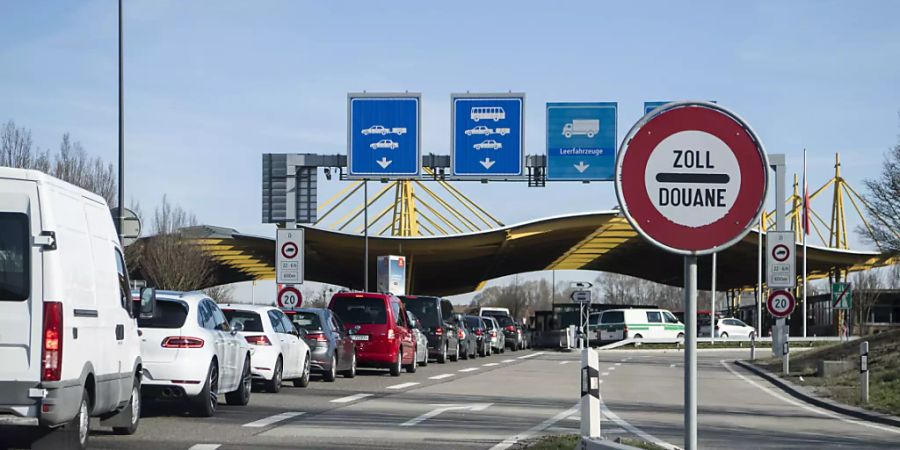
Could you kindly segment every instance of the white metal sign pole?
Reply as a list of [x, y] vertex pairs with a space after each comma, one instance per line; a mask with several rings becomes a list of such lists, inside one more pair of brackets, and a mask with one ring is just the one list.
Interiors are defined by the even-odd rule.
[[715, 342], [716, 308], [716, 285], [717, 263], [717, 253], [712, 253], [712, 268], [711, 285], [710, 318], [710, 334], [711, 342]]
[[697, 337], [697, 256], [684, 256], [685, 328], [685, 345], [684, 368], [685, 383], [684, 388], [684, 404], [685, 412], [684, 416], [685, 436], [684, 445], [686, 449], [697, 449], [697, 371], [696, 367], [697, 361], [696, 353]]
[[[785, 215], [784, 205], [785, 197], [785, 158], [784, 154], [769, 154], [770, 165], [775, 169], [775, 175], [776, 193], [775, 197], [776, 205], [775, 211], [776, 215], [775, 231], [785, 231], [784, 227], [785, 223], [784, 219]], [[783, 372], [787, 375], [789, 364], [787, 351], [788, 349], [788, 342], [787, 329], [785, 324], [786, 318], [780, 318], [776, 320], [776, 333], [783, 339], [779, 341], [781, 348], [777, 353], [782, 357], [783, 367]]]

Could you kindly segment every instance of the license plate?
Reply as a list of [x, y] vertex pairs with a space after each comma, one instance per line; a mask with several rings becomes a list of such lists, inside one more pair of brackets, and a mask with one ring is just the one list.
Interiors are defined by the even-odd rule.
[[355, 341], [367, 341], [369, 340], [369, 336], [367, 335], [351, 335], [351, 339]]

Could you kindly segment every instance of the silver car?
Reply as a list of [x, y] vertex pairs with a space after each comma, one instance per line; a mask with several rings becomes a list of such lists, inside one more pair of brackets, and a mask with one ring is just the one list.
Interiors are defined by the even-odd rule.
[[505, 353], [505, 336], [499, 324], [495, 318], [488, 316], [481, 316], [486, 326], [486, 332], [490, 339], [492, 351], [498, 353]]
[[428, 362], [428, 343], [427, 338], [421, 328], [421, 325], [417, 317], [412, 312], [406, 311], [407, 319], [410, 327], [415, 337], [417, 343], [416, 348], [416, 358], [419, 366], [427, 366]]

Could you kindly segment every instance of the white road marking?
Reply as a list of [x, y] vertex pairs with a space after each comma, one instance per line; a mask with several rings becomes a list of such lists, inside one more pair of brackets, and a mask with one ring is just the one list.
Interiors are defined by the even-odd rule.
[[897, 434], [900, 434], [900, 429], [877, 425], [858, 420], [846, 418], [842, 415], [811, 406], [786, 397], [766, 387], [761, 385], [737, 372], [728, 365], [725, 360], [720, 360], [720, 363], [733, 374], [745, 381], [769, 394], [770, 395], [785, 402], [799, 407], [811, 412], [837, 419], [847, 423], [854, 424]]
[[475, 371], [480, 369], [476, 367], [471, 367], [473, 368], [468, 368], [459, 370], [459, 372], [470, 372]]
[[525, 440], [536, 434], [541, 432], [567, 417], [580, 411], [580, 404], [576, 404], [573, 408], [562, 412], [529, 429], [522, 433], [510, 437], [490, 448], [490, 450], [505, 450], [511, 447], [520, 441]]
[[609, 372], [605, 372], [601, 373], [601, 376], [608, 376], [609, 374]]
[[287, 412], [279, 414], [262, 419], [249, 423], [243, 425], [243, 427], [257, 428], [261, 428], [266, 427], [275, 423], [290, 419], [302, 415], [306, 412], [299, 412], [295, 411], [293, 412]]
[[220, 445], [222, 444], [196, 444], [192, 446], [187, 450], [215, 450], [222, 446]]
[[492, 405], [492, 403], [476, 403], [474, 404], [463, 405], [457, 404], [437, 404], [432, 406], [439, 406], [437, 408], [401, 424], [400, 426], [414, 426], [426, 420], [437, 416], [445, 412], [455, 410], [483, 411]]
[[672, 368], [676, 367], [676, 364], [670, 364], [670, 366], [668, 367]]
[[668, 450], [676, 450], [678, 447], [661, 440], [633, 426], [619, 417], [607, 408], [601, 397], [599, 400], [601, 412], [620, 427], [645, 440], [653, 443]]
[[488, 364], [483, 364], [484, 367], [490, 367], [499, 365], [499, 363], [486, 363]]
[[517, 359], [525, 359], [537, 356], [542, 354], [546, 352], [536, 352], [531, 354], [518, 357]]
[[507, 359], [509, 360], [504, 360], [501, 362], [506, 363], [510, 363], [516, 361], [512, 359]]
[[442, 374], [440, 375], [429, 377], [429, 379], [434, 380], [438, 380], [451, 377], [455, 375], [456, 374]]
[[621, 363], [616, 363], [613, 365], [617, 366], [621, 366]]
[[389, 386], [385, 389], [390, 389], [395, 390], [402, 389], [414, 386], [419, 384], [421, 383], [415, 382], [409, 382], [405, 383], [402, 383], [397, 385]]
[[617, 368], [614, 366], [609, 367], [607, 370], [612, 371], [613, 371]]
[[374, 395], [370, 394], [361, 393], [353, 395], [332, 400], [330, 401], [333, 403], [348, 403], [356, 401]]

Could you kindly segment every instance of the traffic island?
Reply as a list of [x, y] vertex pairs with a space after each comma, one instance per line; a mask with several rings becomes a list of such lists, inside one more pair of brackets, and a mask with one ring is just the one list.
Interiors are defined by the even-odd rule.
[[585, 450], [634, 450], [638, 449], [651, 450], [666, 450], [665, 448], [649, 442], [633, 438], [620, 437], [614, 440], [610, 440], [599, 438], [583, 438], [574, 434], [568, 434], [564, 435], [552, 435], [539, 437], [525, 441], [513, 447], [513, 450], [574, 450], [578, 449]]

